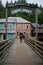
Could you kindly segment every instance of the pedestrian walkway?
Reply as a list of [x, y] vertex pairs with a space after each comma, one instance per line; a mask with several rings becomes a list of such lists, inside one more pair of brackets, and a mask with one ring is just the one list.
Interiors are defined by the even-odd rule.
[[[24, 40], [21, 44], [20, 41], [21, 40], [17, 39], [16, 40], [9, 49], [7, 55], [7, 57], [6, 55], [4, 62], [0, 65], [43, 65], [43, 62], [42, 61], [35, 53], [25, 42], [24, 44]], [[38, 61], [38, 62], [37, 63], [37, 61]]]

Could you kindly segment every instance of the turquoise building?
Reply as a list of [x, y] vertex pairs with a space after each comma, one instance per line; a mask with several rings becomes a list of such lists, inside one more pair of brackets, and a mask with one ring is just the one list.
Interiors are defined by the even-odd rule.
[[[16, 27], [15, 18], [13, 17], [8, 17], [7, 24], [7, 39], [9, 39], [15, 37], [16, 31]], [[5, 25], [6, 19], [0, 19], [0, 40], [5, 40], [5, 36], [6, 30]]]

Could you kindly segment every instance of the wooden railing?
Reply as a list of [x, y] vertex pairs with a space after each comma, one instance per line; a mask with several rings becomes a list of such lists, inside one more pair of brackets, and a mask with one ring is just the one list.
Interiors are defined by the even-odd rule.
[[28, 40], [28, 39], [25, 40], [28, 45], [36, 52], [41, 59], [43, 59], [43, 42], [38, 41], [31, 38], [31, 39]]
[[0, 63], [1, 63], [6, 55], [7, 52], [9, 47], [11, 46], [14, 41], [14, 37], [13, 39], [5, 40], [1, 42], [0, 43]]

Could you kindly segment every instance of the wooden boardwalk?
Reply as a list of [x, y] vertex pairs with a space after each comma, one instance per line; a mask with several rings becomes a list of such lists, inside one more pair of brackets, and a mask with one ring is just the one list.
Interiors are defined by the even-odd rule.
[[43, 65], [43, 62], [35, 53], [25, 42], [24, 44], [24, 40], [21, 44], [19, 40], [20, 39], [16, 39], [16, 42], [15, 40], [14, 45], [13, 43], [11, 47], [10, 47], [6, 56], [4, 59], [3, 63], [0, 65]]

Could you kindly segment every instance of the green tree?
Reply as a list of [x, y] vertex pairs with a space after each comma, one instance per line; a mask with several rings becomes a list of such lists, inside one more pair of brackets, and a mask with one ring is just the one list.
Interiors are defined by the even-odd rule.
[[2, 6], [2, 1], [0, 0], [0, 18], [3, 18], [5, 15], [5, 9], [3, 5]]
[[26, 0], [21, 0], [21, 3], [26, 3]]
[[13, 2], [16, 3], [17, 3], [16, 0]]
[[41, 8], [41, 13], [38, 17], [38, 23], [41, 24], [43, 23], [43, 8]]
[[20, 1], [22, 0], [18, 0], [18, 3], [22, 2]]
[[18, 3], [26, 3], [26, 0], [18, 0]]
[[[26, 7], [22, 6], [18, 6], [14, 8], [8, 8], [8, 16], [14, 16], [15, 18], [15, 16], [24, 18], [25, 19], [33, 23], [34, 22], [36, 21], [36, 16], [33, 8], [28, 7], [24, 6]], [[24, 12], [20, 13], [20, 12], [15, 14], [11, 14], [11, 10], [13, 9], [17, 9], [18, 8], [22, 8], [20, 9], [25, 8], [31, 10], [32, 10], [32, 14], [29, 14]], [[6, 16], [6, 9], [3, 7], [2, 2], [1, 0], [0, 1], [0, 18], [5, 18]], [[40, 7], [41, 12], [38, 16], [38, 23], [41, 24], [43, 23], [43, 9], [41, 5]], [[24, 2], [24, 0], [18, 0], [18, 2], [21, 2], [21, 1]], [[8, 6], [8, 1], [7, 4]], [[27, 0], [25, 0], [25, 1], [26, 1]], [[15, 1], [16, 1], [16, 0], [15, 0]], [[16, 3], [17, 3], [17, 2], [16, 2]]]
[[13, 4], [12, 0], [11, 0], [11, 4]]
[[2, 1], [0, 0], [0, 11], [4, 8], [2, 4]]

